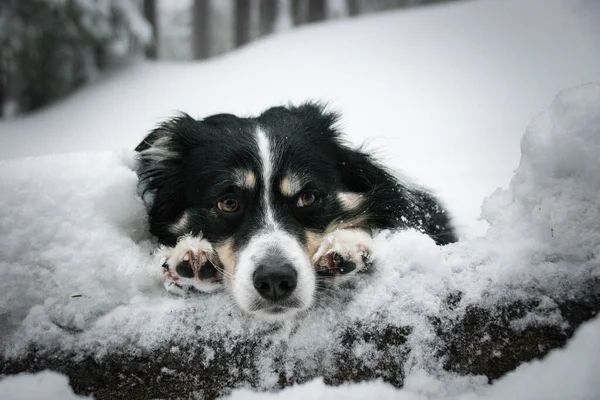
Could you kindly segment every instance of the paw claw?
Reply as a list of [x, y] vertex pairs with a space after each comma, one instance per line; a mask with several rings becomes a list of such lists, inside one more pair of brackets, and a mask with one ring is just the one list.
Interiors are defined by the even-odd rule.
[[343, 263], [344, 259], [343, 259], [342, 255], [336, 252], [333, 252], [332, 255], [332, 264], [337, 267], [339, 264]]
[[361, 258], [363, 262], [367, 268], [372, 266], [373, 264], [373, 262], [372, 257], [370, 253], [366, 251], [365, 250], [361, 256]]

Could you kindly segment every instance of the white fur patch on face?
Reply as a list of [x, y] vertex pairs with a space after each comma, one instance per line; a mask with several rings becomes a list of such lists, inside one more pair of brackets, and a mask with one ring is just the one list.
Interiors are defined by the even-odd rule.
[[344, 209], [349, 211], [354, 209], [360, 206], [364, 200], [363, 194], [352, 192], [338, 192], [337, 197], [341, 204]]
[[[316, 279], [314, 270], [303, 246], [298, 240], [282, 229], [275, 219], [272, 203], [272, 185], [275, 154], [276, 149], [272, 145], [266, 132], [259, 128], [256, 133], [261, 163], [262, 192], [261, 194], [263, 211], [261, 221], [261, 227], [245, 247], [235, 255], [237, 264], [232, 278], [227, 280], [236, 301], [243, 310], [253, 313], [266, 319], [279, 320], [308, 308], [312, 305], [316, 284]], [[281, 260], [281, 265], [289, 264], [296, 271], [297, 279], [296, 286], [289, 298], [295, 304], [287, 307], [284, 312], [273, 314], [266, 310], [257, 310], [257, 305], [265, 302], [254, 286], [254, 274], [257, 268], [268, 260], [273, 263], [273, 254]]]
[[283, 195], [290, 197], [296, 194], [301, 190], [303, 186], [301, 180], [294, 174], [288, 174], [284, 176], [280, 183], [280, 190]]
[[189, 213], [186, 209], [181, 215], [178, 220], [178, 221], [173, 224], [169, 227], [169, 231], [174, 234], [178, 235], [182, 235], [188, 233], [189, 219]]
[[247, 170], [236, 170], [234, 173], [234, 183], [241, 188], [250, 189], [254, 189], [256, 185], [256, 177], [253, 171]]
[[271, 143], [266, 133], [260, 128], [258, 128], [256, 133], [259, 150], [259, 154], [261, 162], [263, 185], [263, 189], [262, 198], [265, 209], [264, 216], [265, 229], [275, 229], [277, 228], [271, 203], [271, 198], [270, 194], [273, 166], [273, 159]]

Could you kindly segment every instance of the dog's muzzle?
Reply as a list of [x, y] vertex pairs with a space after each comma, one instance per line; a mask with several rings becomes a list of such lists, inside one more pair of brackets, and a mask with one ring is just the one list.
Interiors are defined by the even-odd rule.
[[273, 316], [280, 317], [286, 316], [308, 308], [312, 305], [316, 284], [315, 272], [302, 245], [293, 237], [283, 232], [274, 232], [264, 233], [253, 238], [244, 250], [240, 252], [239, 259], [231, 285], [234, 297], [242, 309], [268, 318]]

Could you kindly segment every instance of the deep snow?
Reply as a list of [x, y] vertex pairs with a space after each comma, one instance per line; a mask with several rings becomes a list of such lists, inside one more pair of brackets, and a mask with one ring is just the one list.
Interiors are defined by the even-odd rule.
[[0, 380], [0, 399], [7, 400], [74, 400], [89, 399], [89, 397], [84, 397], [76, 396], [68, 383], [68, 378], [58, 373], [49, 371], [45, 371], [35, 374], [23, 373], [15, 376], [11, 376]]
[[[150, 254], [156, 245], [147, 233], [143, 206], [136, 192], [130, 151], [112, 152], [117, 147], [132, 147], [151, 125], [177, 107], [199, 116], [214, 112], [256, 112], [277, 102], [324, 97], [344, 113], [343, 124], [354, 143], [373, 136], [388, 162], [438, 190], [454, 212], [469, 237], [481, 232], [475, 220], [484, 197], [482, 216], [492, 225], [486, 235], [441, 248], [417, 232], [382, 233], [376, 237], [377, 273], [357, 280], [354, 289], [340, 290], [339, 297], [270, 335], [286, 344], [289, 357], [327, 364], [342, 327], [356, 320], [414, 327], [408, 343], [412, 350], [406, 369], [409, 377], [400, 395], [425, 398], [494, 396], [481, 377], [459, 378], [442, 372], [431, 354], [437, 343], [428, 315], [437, 315], [447, 294], [460, 289], [464, 295], [455, 313], [458, 318], [469, 304], [526, 297], [531, 283], [547, 291], [546, 303], [579, 290], [578, 283], [600, 276], [600, 85], [588, 85], [562, 92], [547, 111], [532, 122], [521, 142], [522, 159], [507, 189], [493, 190], [507, 183], [518, 160], [518, 139], [532, 116], [544, 109], [559, 88], [600, 79], [598, 42], [584, 6], [590, 2], [483, 0], [313, 27], [277, 37], [218, 60], [196, 65], [142, 64], [84, 90], [57, 105], [26, 119], [0, 123], [0, 158], [37, 156], [0, 161], [0, 349], [6, 357], [19, 357], [33, 345], [40, 351], [74, 351], [99, 357], [120, 349], [135, 351], [156, 349], [169, 340], [205, 339], [217, 335], [233, 346], [236, 334], [261, 336], [266, 327], [243, 316], [224, 293], [181, 299], [170, 298], [162, 291], [160, 269]], [[554, 381], [547, 393], [568, 393], [570, 398], [587, 400], [600, 393], [597, 383], [582, 372], [580, 381]], [[588, 340], [599, 329], [597, 320], [581, 335], [587, 338], [568, 352], [580, 363], [596, 370], [598, 341]], [[272, 362], [279, 346], [274, 345], [272, 351], [261, 354], [262, 389], [275, 385]], [[542, 309], [519, 323], [563, 325], [561, 317]], [[539, 378], [533, 364], [518, 371], [524, 378], [504, 378], [507, 390]], [[367, 358], [377, 350], [359, 343], [354, 350]], [[560, 370], [549, 366], [544, 374], [550, 380]], [[310, 390], [330, 393], [316, 381]], [[380, 389], [391, 396], [392, 388]]]

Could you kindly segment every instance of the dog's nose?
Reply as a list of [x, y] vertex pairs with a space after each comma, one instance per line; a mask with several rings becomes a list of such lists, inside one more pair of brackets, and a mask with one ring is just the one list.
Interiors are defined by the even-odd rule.
[[278, 265], [274, 264], [263, 264], [258, 266], [253, 275], [253, 284], [256, 289], [263, 298], [276, 302], [283, 300], [289, 297], [296, 287], [297, 283], [297, 271], [289, 264]]

